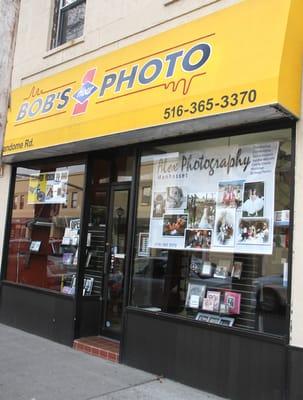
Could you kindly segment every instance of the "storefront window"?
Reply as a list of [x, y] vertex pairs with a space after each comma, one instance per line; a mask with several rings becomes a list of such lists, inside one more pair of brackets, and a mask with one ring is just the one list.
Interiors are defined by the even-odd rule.
[[136, 240], [133, 269], [131, 305], [155, 312], [169, 313], [207, 323], [259, 331], [283, 336], [287, 332], [286, 321], [289, 247], [289, 224], [291, 189], [291, 130], [280, 130], [204, 141], [158, 146], [142, 156], [138, 197]]
[[[20, 284], [25, 284], [69, 294], [74, 294], [78, 262], [78, 251], [80, 224], [80, 216], [83, 200], [84, 164], [80, 163], [63, 163], [51, 164], [34, 164], [30, 167], [18, 167], [16, 172], [15, 193], [20, 193], [20, 208], [13, 207], [12, 215], [6, 280]], [[71, 193], [77, 200], [77, 208], [68, 207], [67, 200]]]

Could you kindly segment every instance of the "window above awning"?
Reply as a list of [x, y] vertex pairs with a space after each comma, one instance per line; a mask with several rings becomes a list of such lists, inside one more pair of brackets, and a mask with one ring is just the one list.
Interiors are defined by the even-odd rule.
[[3, 156], [5, 162], [63, 154], [71, 152], [110, 147], [215, 128], [284, 117], [300, 118], [301, 75], [303, 42], [303, 0], [243, 0], [235, 5], [103, 56], [29, 85], [13, 90], [11, 98], [11, 107], [5, 136]]

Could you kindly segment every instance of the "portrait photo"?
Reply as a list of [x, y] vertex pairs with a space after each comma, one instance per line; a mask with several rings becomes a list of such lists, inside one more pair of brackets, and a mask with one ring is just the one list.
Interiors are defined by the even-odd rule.
[[242, 217], [263, 217], [264, 213], [264, 182], [248, 182], [250, 183], [245, 183], [244, 188], [244, 196], [242, 210]]

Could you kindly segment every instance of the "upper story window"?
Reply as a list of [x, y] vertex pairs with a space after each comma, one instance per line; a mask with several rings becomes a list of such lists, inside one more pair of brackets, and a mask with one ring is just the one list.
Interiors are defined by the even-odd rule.
[[85, 12], [86, 0], [55, 0], [54, 7], [54, 13], [52, 33], [51, 42], [51, 48], [54, 48], [67, 42], [73, 39], [80, 37], [83, 33], [84, 26]]

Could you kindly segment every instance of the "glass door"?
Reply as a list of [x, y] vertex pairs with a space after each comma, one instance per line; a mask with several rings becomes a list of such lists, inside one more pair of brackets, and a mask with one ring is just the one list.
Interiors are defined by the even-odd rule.
[[110, 200], [110, 211], [108, 223], [109, 225], [108, 236], [106, 244], [106, 250], [107, 258], [105, 276], [106, 276], [104, 288], [104, 303], [103, 334], [118, 338], [121, 331], [121, 326], [123, 306], [123, 294], [126, 252], [127, 238], [128, 217], [129, 197], [130, 189], [128, 184], [120, 184], [116, 185], [112, 185]]

